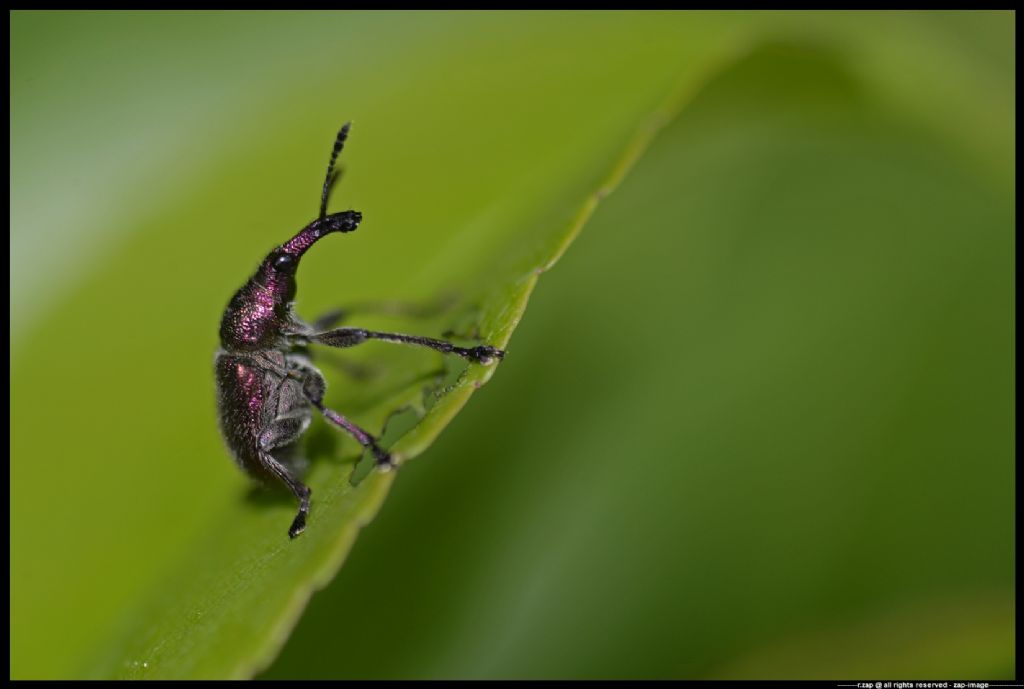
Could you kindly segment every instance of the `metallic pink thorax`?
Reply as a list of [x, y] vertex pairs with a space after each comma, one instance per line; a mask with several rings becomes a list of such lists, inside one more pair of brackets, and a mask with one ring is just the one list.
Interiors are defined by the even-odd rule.
[[244, 341], [254, 343], [260, 341], [263, 337], [269, 322], [274, 318], [275, 304], [274, 285], [263, 286], [256, 284], [251, 296], [251, 301], [242, 308], [238, 322], [238, 333]]

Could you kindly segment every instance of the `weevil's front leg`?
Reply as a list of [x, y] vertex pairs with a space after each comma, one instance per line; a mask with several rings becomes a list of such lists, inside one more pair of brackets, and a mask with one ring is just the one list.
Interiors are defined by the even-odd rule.
[[323, 362], [347, 375], [354, 380], [367, 380], [376, 375], [379, 371], [376, 367], [362, 363], [353, 362], [326, 352], [314, 352], [310, 350], [308, 336], [316, 332], [309, 326], [304, 325], [303, 329], [295, 328], [289, 335], [289, 342], [292, 348], [291, 355], [298, 355], [312, 361]]
[[430, 348], [443, 353], [455, 354], [468, 360], [483, 364], [490, 364], [496, 359], [503, 359], [504, 351], [488, 345], [465, 348], [457, 346], [448, 341], [419, 336], [371, 331], [358, 328], [339, 328], [306, 336], [307, 341], [339, 348], [352, 347], [371, 339]]
[[279, 418], [270, 423], [260, 434], [258, 454], [260, 463], [266, 471], [284, 483], [298, 499], [300, 503], [299, 511], [289, 529], [288, 533], [291, 538], [298, 536], [305, 528], [310, 506], [311, 489], [296, 479], [286, 467], [271, 454], [272, 450], [292, 443], [300, 436], [308, 422], [308, 418]]
[[317, 352], [306, 352], [307, 356], [319, 363], [324, 363], [336, 370], [341, 372], [353, 380], [358, 381], [363, 381], [368, 380], [380, 374], [380, 367], [358, 362], [351, 361], [326, 351], [321, 351]]
[[344, 321], [350, 314], [350, 309], [344, 308], [337, 308], [322, 314], [309, 324], [313, 332], [319, 332], [332, 327]]
[[[294, 316], [290, 335], [296, 346], [304, 347], [310, 335], [325, 331], [341, 323], [354, 314], [371, 314], [423, 319], [442, 314], [458, 301], [453, 295], [447, 295], [431, 302], [418, 304], [391, 300], [371, 301], [353, 304], [347, 307], [333, 309], [322, 314], [309, 324]], [[308, 351], [302, 351], [305, 356], [325, 362], [356, 380], [370, 379], [377, 371], [375, 367], [349, 361], [323, 353], [314, 354]]]
[[380, 447], [375, 437], [342, 415], [326, 407], [323, 403], [323, 398], [326, 386], [324, 380], [315, 369], [305, 369], [305, 379], [303, 385], [303, 391], [306, 397], [324, 416], [327, 420], [342, 428], [354, 438], [365, 448], [369, 449], [373, 454], [378, 468], [386, 471], [394, 467], [390, 454]]
[[371, 301], [353, 304], [347, 307], [333, 309], [323, 314], [310, 323], [314, 332], [321, 332], [340, 324], [353, 314], [362, 314], [381, 315], [423, 319], [432, 317], [443, 313], [457, 302], [457, 298], [451, 295], [445, 295], [431, 302], [421, 304], [390, 300]]

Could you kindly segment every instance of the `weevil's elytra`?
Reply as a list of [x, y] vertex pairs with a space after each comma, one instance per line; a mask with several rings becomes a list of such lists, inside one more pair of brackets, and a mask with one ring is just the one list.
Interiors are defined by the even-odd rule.
[[392, 468], [390, 454], [380, 447], [375, 437], [323, 403], [327, 383], [306, 352], [310, 343], [345, 349], [371, 340], [422, 346], [487, 365], [505, 356], [502, 350], [486, 345], [463, 349], [447, 341], [427, 337], [371, 331], [352, 327], [334, 327], [345, 319], [346, 310], [337, 308], [309, 324], [292, 312], [297, 286], [295, 277], [302, 255], [320, 239], [330, 234], [352, 232], [359, 227], [363, 217], [354, 209], [328, 215], [327, 204], [335, 179], [335, 163], [347, 137], [351, 123], [346, 123], [336, 136], [322, 190], [319, 216], [286, 242], [269, 253], [249, 280], [233, 295], [223, 315], [220, 327], [221, 349], [216, 353], [215, 364], [220, 428], [226, 444], [240, 466], [253, 477], [281, 482], [299, 499], [299, 510], [288, 532], [293, 539], [305, 529], [312, 492], [298, 477], [305, 464], [298, 442], [310, 423], [315, 408], [330, 422], [348, 433], [373, 454], [380, 470]]

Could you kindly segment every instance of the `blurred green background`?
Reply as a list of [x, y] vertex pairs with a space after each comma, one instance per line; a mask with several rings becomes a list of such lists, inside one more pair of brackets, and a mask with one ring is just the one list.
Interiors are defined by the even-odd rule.
[[[1014, 676], [1014, 17], [1012, 13], [375, 13], [15, 13], [11, 17], [11, 676], [69, 678], [121, 663], [119, 636], [151, 627], [147, 602], [170, 590], [165, 608], [188, 620], [204, 611], [174, 597], [176, 576], [234, 527], [280, 536], [294, 508], [288, 503], [246, 506], [244, 482], [216, 437], [210, 368], [220, 310], [265, 251], [310, 219], [331, 136], [342, 119], [356, 120], [335, 205], [363, 210], [365, 226], [302, 263], [301, 313], [374, 297], [414, 299], [454, 285], [475, 299], [506, 274], [495, 268], [553, 227], [565, 227], [648, 115], [680, 89], [691, 96], [559, 262], [543, 277], [495, 375], [422, 457], [402, 468], [387, 499], [330, 586], [317, 594], [264, 677], [1010, 678]], [[357, 356], [423, 374], [439, 360], [374, 348]], [[334, 401], [356, 414], [366, 399], [334, 377]], [[326, 480], [345, 469], [325, 459], [315, 477]], [[387, 405], [365, 417], [379, 428]]]

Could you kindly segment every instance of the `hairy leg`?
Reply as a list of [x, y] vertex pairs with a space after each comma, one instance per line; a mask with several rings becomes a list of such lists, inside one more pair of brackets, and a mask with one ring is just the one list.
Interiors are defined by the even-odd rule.
[[490, 364], [496, 359], [504, 358], [504, 351], [488, 345], [465, 348], [457, 346], [448, 341], [419, 336], [371, 331], [359, 328], [338, 328], [333, 330], [307, 335], [306, 339], [311, 342], [338, 348], [353, 347], [369, 340], [377, 340], [424, 347], [445, 353], [455, 354], [468, 360], [483, 364]]
[[311, 364], [300, 359], [294, 360], [289, 359], [289, 363], [293, 368], [294, 374], [303, 377], [303, 393], [312, 405], [318, 409], [326, 419], [344, 430], [359, 442], [364, 448], [368, 449], [373, 453], [377, 466], [382, 469], [387, 470], [393, 467], [390, 454], [380, 447], [375, 437], [344, 416], [324, 405], [323, 400], [326, 384], [322, 376]]
[[272, 455], [272, 451], [295, 442], [301, 435], [308, 423], [308, 419], [292, 417], [276, 419], [263, 429], [259, 437], [259, 461], [265, 470], [276, 477], [287, 486], [300, 502], [299, 511], [289, 529], [288, 533], [291, 538], [298, 536], [305, 528], [310, 505], [311, 489], [295, 478], [286, 466]]

